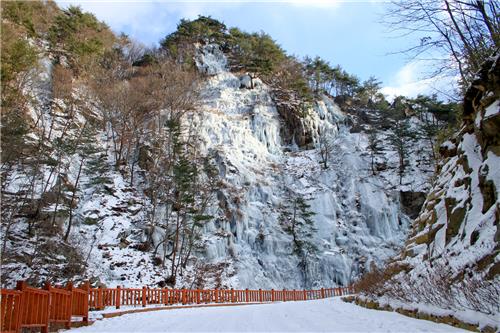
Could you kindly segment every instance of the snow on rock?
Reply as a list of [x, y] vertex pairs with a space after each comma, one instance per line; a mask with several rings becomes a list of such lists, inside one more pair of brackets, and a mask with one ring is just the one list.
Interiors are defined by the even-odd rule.
[[484, 117], [486, 118], [494, 115], [499, 113], [500, 111], [500, 101], [498, 100], [497, 100], [485, 109], [485, 112]]
[[[302, 119], [304, 127], [311, 133], [312, 144], [305, 149], [294, 145], [286, 146], [282, 137], [284, 120], [278, 113], [270, 88], [257, 78], [253, 78], [254, 88], [249, 89], [245, 77], [241, 78], [228, 70], [228, 60], [217, 45], [199, 46], [195, 61], [200, 71], [207, 74], [201, 92], [201, 107], [191, 120], [200, 131], [202, 152], [214, 157], [222, 184], [207, 212], [216, 218], [204, 224], [201, 241], [204, 248], [197, 251], [182, 277], [178, 278], [177, 287], [191, 286], [199, 265], [212, 271], [204, 275], [205, 287], [278, 288], [330, 287], [349, 284], [373, 263], [380, 265], [397, 253], [407, 234], [410, 219], [401, 212], [399, 198], [401, 189], [426, 191], [428, 173], [411, 157], [406, 181], [400, 187], [397, 171], [389, 167], [372, 176], [367, 150], [368, 138], [365, 133], [351, 133], [348, 126], [348, 116], [327, 96], [322, 96], [307, 111], [308, 116]], [[154, 262], [153, 251], [142, 246], [147, 237], [158, 243], [163, 231], [159, 228], [150, 229], [145, 221], [148, 204], [138, 172], [134, 186], [128, 184], [126, 172], [115, 169], [111, 152], [111, 139], [103, 132], [98, 132], [93, 142], [98, 152], [89, 158], [102, 164], [106, 168], [97, 174], [84, 170], [79, 183], [82, 187], [69, 242], [79, 254], [84, 271], [73, 273], [74, 281], [91, 279], [94, 285], [101, 284], [109, 286], [124, 285], [131, 287], [164, 285], [169, 269]], [[301, 197], [310, 205], [316, 230], [309, 240], [317, 246], [318, 254], [308, 259], [307, 269], [301, 269], [299, 258], [293, 252], [292, 236], [284, 230], [280, 216], [284, 206], [290, 204], [289, 192]], [[46, 279], [53, 266], [64, 267], [55, 260], [40, 267], [10, 263], [3, 266], [14, 273], [7, 273], [8, 284], [13, 285], [16, 279], [35, 276], [33, 282]], [[52, 115], [67, 109], [61, 101], [47, 99], [42, 88], [38, 93], [40, 102], [33, 109], [33, 118], [41, 117], [46, 128], [59, 118]], [[326, 134], [333, 148], [328, 170], [322, 167], [318, 150], [320, 133]], [[75, 98], [85, 103], [86, 113], [98, 118], [99, 113], [83, 86], [75, 90]], [[69, 183], [75, 183], [80, 159], [76, 156], [65, 156], [66, 176]], [[14, 193], [24, 186], [29, 178], [20, 170], [12, 173], [8, 189]], [[378, 158], [397, 166], [397, 155], [386, 145]], [[14, 239], [6, 243], [13, 252], [29, 256], [22, 241]], [[41, 169], [42, 183], [48, 184], [50, 170]], [[80, 109], [75, 112], [79, 123], [85, 122]], [[52, 132], [59, 133], [61, 126], [56, 122]], [[16, 227], [22, 232], [27, 225], [20, 222]], [[50, 75], [46, 74], [40, 81], [42, 87]], [[64, 229], [67, 222], [63, 218], [59, 225]], [[56, 184], [51, 178], [50, 188]], [[36, 236], [29, 243], [36, 244]]]
[[[492, 62], [485, 62], [485, 68], [475, 80], [465, 95], [462, 127], [458, 133], [441, 147], [442, 159], [438, 166], [438, 173], [418, 218], [414, 221], [409, 238], [394, 267], [402, 267], [394, 277], [385, 284], [386, 291], [385, 302], [395, 302], [395, 297], [405, 305], [435, 306], [427, 312], [433, 314], [437, 313], [436, 308], [450, 312], [468, 322], [473, 323], [482, 318], [479, 325], [499, 328], [498, 320], [500, 313], [498, 298], [500, 291], [499, 261], [500, 171], [498, 111], [500, 97], [497, 84], [500, 63], [497, 58]], [[438, 293], [429, 297], [438, 285], [448, 288], [448, 292]], [[405, 292], [398, 297], [394, 291], [401, 285], [406, 287]]]
[[[325, 130], [336, 145], [329, 170], [322, 169], [317, 149], [296, 151], [283, 146], [280, 134], [281, 120], [273, 103], [269, 88], [262, 83], [251, 89], [242, 88], [238, 77], [224, 69], [227, 61], [222, 53], [211, 45], [201, 50], [202, 57], [210, 61], [197, 66], [212, 74], [202, 91], [204, 112], [198, 115], [204, 151], [217, 151], [219, 171], [228, 185], [221, 196], [227, 203], [230, 217], [217, 219], [205, 225], [206, 252], [198, 255], [214, 263], [229, 261], [236, 271], [230, 285], [245, 288], [301, 288], [307, 286], [347, 285], [372, 262], [380, 264], [395, 254], [405, 237], [409, 219], [399, 211], [399, 191], [386, 190], [388, 181], [380, 177], [369, 177], [369, 158], [362, 152], [367, 143], [366, 134], [350, 134], [344, 123], [347, 116], [325, 95], [315, 104], [304, 121], [314, 134], [316, 143], [318, 130]], [[280, 221], [280, 207], [288, 203], [286, 193], [290, 190], [306, 199], [315, 213], [314, 220], [317, 231], [310, 240], [319, 247], [318, 258], [313, 258], [305, 275], [298, 267], [298, 258], [292, 254], [291, 236], [283, 231]], [[218, 206], [214, 204], [213, 216], [226, 216]]]
[[198, 51], [196, 55], [195, 62], [200, 72], [210, 75], [214, 75], [222, 72], [226, 70], [227, 64], [227, 59], [223, 55], [218, 45], [214, 44], [210, 44], [203, 47], [197, 46]]

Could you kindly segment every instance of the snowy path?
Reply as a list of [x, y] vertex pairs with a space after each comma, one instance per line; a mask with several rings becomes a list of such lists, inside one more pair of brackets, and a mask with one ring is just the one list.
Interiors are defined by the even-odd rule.
[[86, 332], [396, 332], [468, 332], [453, 327], [428, 321], [413, 319], [396, 313], [366, 309], [349, 303], [344, 303], [338, 298], [311, 301], [227, 307], [195, 308], [132, 314], [98, 321], [92, 326], [71, 330], [71, 333]]

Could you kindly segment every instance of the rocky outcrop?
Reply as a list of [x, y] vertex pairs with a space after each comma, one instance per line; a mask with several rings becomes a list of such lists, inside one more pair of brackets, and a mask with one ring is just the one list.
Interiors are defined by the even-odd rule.
[[[461, 312], [474, 311], [491, 321], [498, 317], [498, 298], [500, 294], [500, 271], [499, 267], [500, 239], [500, 200], [499, 196], [500, 182], [500, 66], [499, 55], [487, 61], [465, 95], [462, 126], [456, 135], [440, 147], [441, 160], [437, 168], [437, 175], [420, 213], [413, 223], [412, 230], [402, 252], [384, 272], [390, 272], [392, 267], [403, 265], [410, 268], [382, 279], [377, 295], [369, 295], [370, 299], [386, 299], [399, 305], [422, 304], [440, 309]], [[411, 195], [406, 201], [402, 195], [402, 203], [412, 201]]]
[[273, 99], [276, 104], [276, 107], [279, 114], [284, 123], [281, 129], [281, 136], [287, 144], [294, 142], [300, 147], [305, 147], [313, 142], [313, 133], [307, 129], [304, 123], [304, 107], [300, 99], [293, 91], [275, 90], [273, 93]]
[[404, 191], [400, 191], [400, 195], [401, 205], [404, 213], [408, 215], [410, 218], [415, 219], [418, 215], [423, 205], [426, 196], [424, 192]]
[[[418, 247], [420, 251], [404, 251], [416, 254], [426, 252], [431, 260], [453, 255], [459, 256], [465, 251], [472, 251], [475, 255], [471, 263], [457, 263], [456, 269], [473, 269], [479, 260], [492, 251], [498, 251], [495, 245], [499, 240], [499, 229], [498, 220], [500, 205], [498, 196], [499, 182], [498, 172], [500, 157], [500, 109], [499, 105], [500, 91], [499, 85], [500, 75], [500, 65], [497, 57], [489, 60], [478, 75], [464, 97], [463, 127], [450, 141], [444, 143], [440, 150], [443, 159], [438, 167], [439, 173], [433, 188], [428, 195], [421, 213], [415, 221], [412, 235], [406, 245], [407, 250]], [[481, 267], [486, 271], [491, 267]], [[426, 244], [425, 248], [419, 245]]]

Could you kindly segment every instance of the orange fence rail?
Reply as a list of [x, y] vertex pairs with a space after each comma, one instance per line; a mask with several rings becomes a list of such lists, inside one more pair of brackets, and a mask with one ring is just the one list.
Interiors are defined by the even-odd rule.
[[39, 327], [42, 333], [48, 333], [49, 317], [50, 292], [46, 290], [38, 289], [30, 287], [24, 282], [18, 282], [17, 290], [22, 291], [20, 309], [20, 328], [34, 328]]
[[188, 304], [231, 303], [267, 302], [288, 301], [298, 301], [311, 300], [350, 294], [355, 292], [352, 287], [345, 287], [311, 290], [244, 290], [224, 289], [202, 290], [178, 289], [150, 289], [146, 287], [140, 288], [118, 288], [94, 288], [89, 290], [89, 308], [95, 310], [101, 310], [110, 306], [114, 306], [118, 309], [123, 305], [134, 306], [161, 305]]
[[24, 328], [39, 328], [42, 333], [47, 333], [50, 323], [63, 323], [67, 329], [71, 326], [72, 317], [82, 317], [84, 322], [88, 322], [88, 302], [89, 288], [73, 288], [72, 284], [68, 284], [67, 288], [56, 288], [47, 283], [43, 289], [39, 289], [28, 286], [26, 282], [21, 281], [17, 283], [16, 290], [1, 289], [0, 316], [0, 332], [5, 333], [9, 332], [16, 333], [20, 332]]
[[88, 322], [89, 309], [94, 310], [101, 310], [112, 305], [118, 309], [123, 305], [132, 306], [189, 304], [228, 303], [253, 303], [299, 301], [312, 300], [355, 293], [352, 287], [344, 287], [313, 290], [250, 290], [218, 289], [202, 290], [180, 289], [122, 288], [90, 288], [88, 283], [76, 288], [70, 283], [65, 287], [53, 287], [47, 282], [43, 290], [28, 286], [25, 282], [19, 281], [16, 290], [1, 289], [0, 328], [1, 333], [21, 332], [22, 328], [40, 328], [42, 333], [47, 333], [50, 323], [62, 323], [69, 329], [73, 317], [82, 317], [83, 322]]
[[9, 290], [1, 289], [0, 320], [0, 328], [1, 332], [18, 332], [20, 328], [20, 323], [19, 319], [20, 311], [21, 298], [22, 292], [13, 290]]

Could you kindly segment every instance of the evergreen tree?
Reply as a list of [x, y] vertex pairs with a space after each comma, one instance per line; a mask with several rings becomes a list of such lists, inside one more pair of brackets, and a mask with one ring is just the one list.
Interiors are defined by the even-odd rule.
[[283, 49], [267, 34], [263, 32], [257, 33], [247, 33], [235, 28], [229, 30], [230, 35], [229, 39], [230, 41], [229, 46], [234, 59], [232, 60], [244, 69], [249, 72], [252, 79], [251, 83], [253, 88], [253, 78], [261, 76], [265, 79], [269, 79], [281, 63], [287, 59], [286, 55]]
[[411, 129], [407, 118], [398, 118], [393, 121], [391, 126], [391, 130], [388, 136], [389, 141], [393, 148], [397, 151], [399, 159], [399, 164], [398, 168], [399, 172], [399, 182], [401, 185], [403, 179], [406, 166], [406, 162], [412, 142], [415, 138], [415, 133]]
[[48, 34], [50, 45], [54, 52], [60, 53], [68, 58], [71, 65], [75, 70], [80, 70], [90, 64], [92, 60], [101, 55], [114, 44], [116, 38], [106, 25], [98, 20], [93, 14], [82, 11], [80, 7], [71, 6], [56, 16]]
[[381, 87], [381, 82], [376, 77], [372, 76], [368, 80], [364, 81], [356, 90], [356, 97], [360, 102], [364, 106], [373, 106], [377, 101], [377, 97], [381, 96], [377, 95]]
[[289, 202], [289, 206], [285, 206], [282, 211], [280, 218], [284, 231], [292, 236], [292, 254], [296, 255], [299, 259], [299, 268], [301, 269], [304, 279], [305, 284], [308, 285], [310, 281], [310, 277], [308, 275], [308, 270], [311, 260], [314, 260], [318, 250], [316, 246], [311, 240], [317, 230], [314, 225], [313, 217], [315, 214], [310, 208], [312, 207], [299, 195], [288, 191]]
[[370, 152], [371, 162], [371, 166], [372, 174], [374, 175], [376, 174], [374, 164], [375, 155], [381, 150], [379, 137], [378, 139], [376, 130], [372, 127], [368, 133], [368, 148]]

